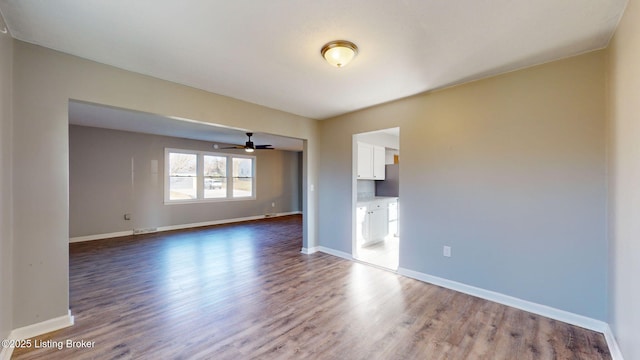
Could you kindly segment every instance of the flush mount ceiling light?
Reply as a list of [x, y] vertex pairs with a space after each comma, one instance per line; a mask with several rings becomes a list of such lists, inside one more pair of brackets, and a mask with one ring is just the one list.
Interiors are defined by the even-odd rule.
[[332, 41], [324, 45], [321, 50], [322, 55], [328, 63], [336, 67], [343, 67], [347, 65], [357, 55], [358, 51], [357, 46], [353, 43], [349, 41], [343, 40], [335, 40], [337, 41]]

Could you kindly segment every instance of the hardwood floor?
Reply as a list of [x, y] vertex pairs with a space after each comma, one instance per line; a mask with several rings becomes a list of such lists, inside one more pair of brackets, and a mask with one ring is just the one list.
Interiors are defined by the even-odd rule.
[[16, 349], [13, 359], [452, 359], [610, 359], [604, 337], [597, 333], [453, 291], [399, 276], [393, 273], [320, 253], [301, 255], [301, 217], [291, 216], [253, 222], [82, 243], [70, 245], [70, 301], [76, 325], [31, 340], [54, 346], [70, 339], [93, 342], [93, 348], [44, 348]]

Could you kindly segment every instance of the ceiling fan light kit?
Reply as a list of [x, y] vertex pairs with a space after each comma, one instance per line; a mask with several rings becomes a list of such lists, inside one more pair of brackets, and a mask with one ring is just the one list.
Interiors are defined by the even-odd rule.
[[336, 40], [328, 43], [324, 45], [321, 49], [321, 54], [330, 65], [340, 68], [345, 66], [351, 62], [355, 57], [358, 53], [358, 47], [353, 43], [349, 41], [343, 40]]

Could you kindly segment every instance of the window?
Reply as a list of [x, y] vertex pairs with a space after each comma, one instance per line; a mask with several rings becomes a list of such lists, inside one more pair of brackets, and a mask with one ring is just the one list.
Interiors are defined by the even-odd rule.
[[253, 193], [253, 159], [247, 158], [234, 158], [232, 159], [233, 163], [233, 197], [251, 197]]
[[174, 149], [165, 149], [165, 203], [179, 203], [213, 201], [240, 199], [255, 199], [255, 157]]
[[227, 157], [223, 156], [203, 155], [204, 171], [204, 199], [219, 198], [227, 198]]
[[169, 193], [170, 195], [169, 200], [178, 200], [197, 199], [197, 154], [179, 153], [171, 153], [169, 163]]

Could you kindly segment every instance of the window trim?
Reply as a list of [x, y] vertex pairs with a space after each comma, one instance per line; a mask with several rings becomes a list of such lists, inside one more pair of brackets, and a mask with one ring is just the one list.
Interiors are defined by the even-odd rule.
[[[164, 175], [164, 196], [163, 201], [165, 205], [211, 203], [237, 201], [256, 200], [257, 182], [257, 175], [256, 171], [257, 165], [257, 157], [253, 155], [236, 154], [172, 148], [165, 148], [164, 155], [165, 164]], [[197, 183], [196, 188], [196, 199], [190, 199], [170, 200], [170, 153], [196, 154], [196, 167], [196, 179]], [[217, 156], [226, 158], [226, 171], [227, 193], [226, 197], [212, 198], [204, 198], [204, 156]], [[233, 197], [233, 158], [252, 159], [252, 196]]]

